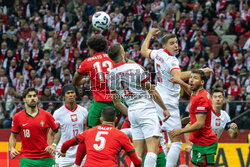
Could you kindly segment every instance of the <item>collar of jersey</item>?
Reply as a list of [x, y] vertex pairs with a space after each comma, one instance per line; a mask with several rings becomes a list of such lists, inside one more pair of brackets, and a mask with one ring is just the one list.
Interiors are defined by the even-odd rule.
[[75, 109], [72, 110], [68, 108], [68, 107], [65, 103], [65, 108], [72, 112], [74, 112], [78, 107], [77, 103]]
[[197, 96], [200, 92], [204, 90], [204, 88], [202, 88], [197, 94], [197, 95], [193, 95], [190, 97]]
[[170, 53], [168, 50], [164, 49], [164, 52], [168, 54], [170, 56], [174, 56], [171, 54]]
[[125, 64], [126, 64], [126, 62], [123, 62], [116, 64], [112, 67], [115, 68], [116, 68]]
[[212, 111], [218, 118], [221, 114], [221, 112], [218, 114], [215, 112], [213, 108], [212, 107]]
[[28, 113], [27, 112], [25, 108], [25, 113], [32, 118], [35, 118], [39, 113], [39, 108], [37, 113], [34, 117], [32, 116]]

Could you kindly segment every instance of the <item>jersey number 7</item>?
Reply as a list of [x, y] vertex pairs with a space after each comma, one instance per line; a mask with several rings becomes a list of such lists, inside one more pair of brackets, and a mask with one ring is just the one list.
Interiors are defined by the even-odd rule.
[[95, 138], [96, 143], [97, 142], [101, 141], [100, 142], [99, 146], [98, 144], [94, 144], [93, 146], [95, 150], [99, 151], [104, 149], [106, 142], [105, 136], [104, 138], [102, 135], [108, 135], [108, 131], [98, 131]]

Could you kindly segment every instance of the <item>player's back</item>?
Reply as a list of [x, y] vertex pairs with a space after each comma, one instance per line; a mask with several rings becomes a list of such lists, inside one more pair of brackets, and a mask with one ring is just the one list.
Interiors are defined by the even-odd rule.
[[77, 136], [81, 142], [83, 139], [86, 145], [87, 158], [85, 163], [84, 166], [89, 167], [104, 166], [108, 166], [112, 167], [117, 166], [117, 154], [120, 150], [124, 144], [129, 143], [129, 139], [125, 134], [114, 127], [113, 126], [103, 125], [99, 125], [93, 128], [92, 128]]
[[169, 53], [168, 51], [163, 49], [158, 49], [160, 50], [153, 50], [150, 54], [150, 58], [154, 60], [154, 64], [156, 75], [157, 81], [156, 88], [165, 102], [164, 97], [179, 97], [180, 87], [180, 85], [178, 84], [174, 84], [169, 81], [170, 78], [172, 78], [171, 71], [175, 69], [179, 69], [179, 63], [177, 58]]
[[93, 56], [86, 59], [82, 62], [80, 67], [78, 68], [78, 72], [82, 75], [86, 74], [86, 72], [89, 76], [91, 81], [91, 90], [93, 91], [94, 95], [94, 99], [97, 101], [111, 101], [112, 99], [110, 97], [104, 96], [111, 93], [110, 92], [109, 89], [107, 85], [106, 76], [113, 67], [114, 63], [113, 62], [106, 53], [98, 53]]
[[146, 82], [148, 79], [145, 72], [142, 69], [138, 64], [134, 63], [132, 63], [128, 64], [124, 62], [114, 66], [114, 67], [111, 71], [107, 76], [109, 86], [111, 90], [116, 92], [123, 97], [129, 107], [130, 108], [134, 107], [139, 108], [144, 108], [142, 109], [155, 107], [153, 102], [148, 93], [143, 87], [142, 89], [141, 83]]

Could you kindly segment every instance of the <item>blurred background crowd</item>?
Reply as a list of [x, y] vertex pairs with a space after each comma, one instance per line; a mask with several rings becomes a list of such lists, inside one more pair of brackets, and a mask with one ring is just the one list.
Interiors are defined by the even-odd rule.
[[[205, 86], [208, 91], [218, 87], [225, 88], [225, 102], [224, 109], [232, 118], [249, 109], [250, 109], [250, 39], [249, 24], [250, 11], [248, 0], [145, 0], [70, 0], [0, 0], [0, 45], [1, 49], [0, 56], [0, 127], [9, 128], [13, 115], [23, 109], [22, 94], [26, 87], [35, 87], [39, 93], [40, 107], [53, 113], [62, 103], [61, 90], [64, 84], [71, 83], [73, 75], [83, 60], [90, 56], [86, 43], [87, 38], [94, 35], [104, 35], [108, 40], [109, 46], [116, 43], [122, 43], [126, 52], [126, 57], [144, 66], [153, 84], [155, 80], [153, 61], [141, 57], [140, 52], [141, 45], [149, 30], [154, 27], [177, 34], [179, 40], [180, 54], [177, 56], [182, 70], [189, 70], [209, 67], [214, 70], [214, 75], [209, 76]], [[91, 25], [92, 16], [97, 11], [104, 11], [110, 15], [112, 22], [109, 30], [97, 31]], [[91, 84], [87, 75], [84, 84], [78, 88], [78, 96], [77, 101], [87, 109], [91, 103], [92, 94], [90, 90]], [[187, 114], [187, 104], [189, 97], [182, 91], [181, 96], [180, 111], [183, 116]], [[246, 115], [238, 121], [238, 125], [241, 130], [250, 127], [250, 116]], [[157, 37], [151, 40], [150, 47], [155, 50], [161, 47]]]

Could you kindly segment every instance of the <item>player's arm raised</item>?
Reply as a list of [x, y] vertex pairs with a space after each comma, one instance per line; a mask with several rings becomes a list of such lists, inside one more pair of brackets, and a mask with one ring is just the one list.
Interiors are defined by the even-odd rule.
[[114, 105], [118, 110], [122, 112], [122, 114], [126, 115], [127, 117], [128, 113], [128, 109], [125, 104], [124, 105], [121, 101], [121, 97], [117, 92], [113, 91], [112, 93], [111, 91], [112, 102], [113, 100]]
[[229, 126], [230, 127], [227, 131], [229, 135], [232, 139], [236, 139], [238, 135], [238, 129], [237, 124], [233, 123], [230, 123]]
[[153, 99], [163, 110], [165, 118], [162, 120], [165, 121], [170, 117], [170, 114], [167, 109], [160, 95], [156, 89], [155, 90], [155, 86], [151, 85], [151, 83], [147, 81], [147, 82], [140, 83], [142, 84], [142, 88], [143, 86], [148, 92]]
[[[174, 69], [170, 72], [173, 77], [178, 77], [184, 81], [187, 81], [189, 78], [191, 74], [191, 71], [180, 72], [182, 71], [179, 69]], [[205, 69], [200, 69], [204, 71], [206, 75], [210, 75], [212, 73], [213, 75], [213, 70], [209, 68], [203, 68]]]
[[151, 50], [147, 48], [149, 48], [150, 41], [152, 37], [160, 32], [160, 30], [156, 28], [152, 28], [147, 35], [142, 45], [141, 50], [141, 55], [144, 57], [149, 58], [149, 57]]
[[192, 92], [190, 88], [190, 85], [189, 85], [183, 81], [183, 80], [176, 76], [175, 76], [170, 79], [168, 80], [171, 82], [175, 84], [180, 84], [181, 86], [185, 91], [188, 95], [191, 95]]
[[9, 144], [10, 154], [11, 158], [13, 159], [21, 153], [19, 152], [15, 149], [16, 143], [16, 138], [17, 134], [11, 133], [9, 140]]

